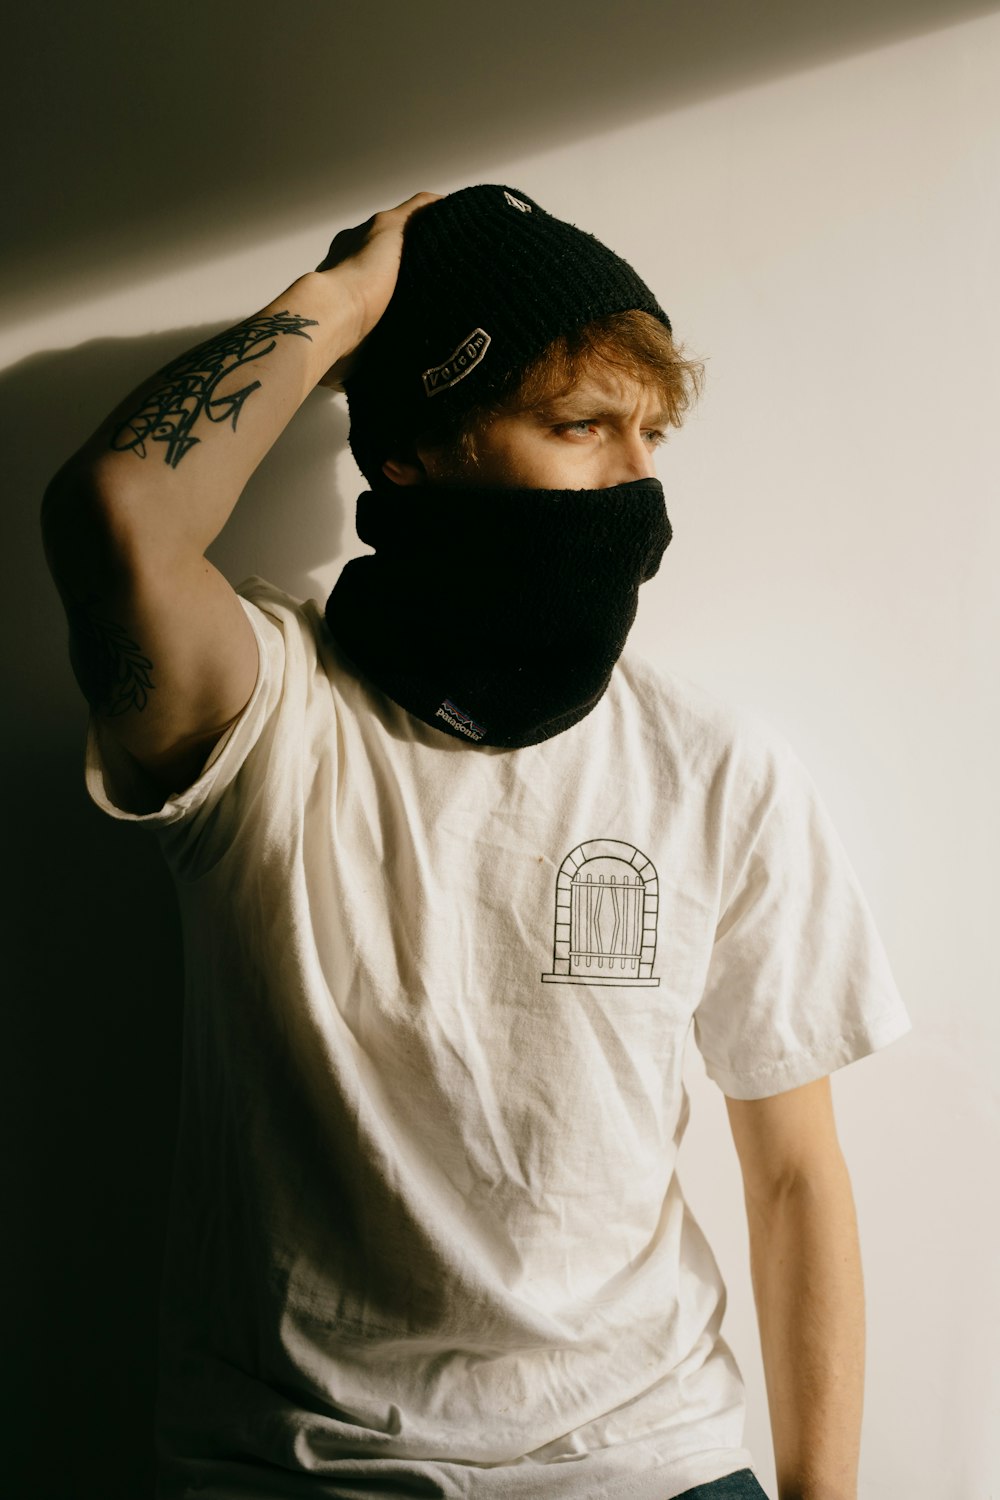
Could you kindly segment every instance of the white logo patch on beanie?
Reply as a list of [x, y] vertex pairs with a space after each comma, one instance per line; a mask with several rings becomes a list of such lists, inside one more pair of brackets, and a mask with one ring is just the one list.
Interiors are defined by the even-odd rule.
[[427, 398], [440, 393], [465, 378], [482, 359], [491, 341], [490, 335], [480, 328], [476, 328], [462, 342], [445, 363], [422, 372], [422, 380]]
[[504, 192], [504, 197], [511, 206], [523, 212], [528, 213], [532, 212], [531, 205], [517, 198], [505, 189]]

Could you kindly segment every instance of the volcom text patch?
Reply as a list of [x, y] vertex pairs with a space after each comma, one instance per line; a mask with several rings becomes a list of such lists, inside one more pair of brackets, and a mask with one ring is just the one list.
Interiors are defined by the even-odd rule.
[[480, 328], [475, 328], [444, 363], [423, 372], [422, 378], [426, 396], [431, 397], [452, 386], [469, 374], [482, 358], [491, 342], [490, 335]]

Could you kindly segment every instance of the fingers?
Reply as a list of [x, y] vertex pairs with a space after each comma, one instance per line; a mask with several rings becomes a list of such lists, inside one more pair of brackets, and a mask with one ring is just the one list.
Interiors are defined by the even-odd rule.
[[418, 192], [391, 208], [387, 208], [349, 229], [340, 229], [316, 270], [323, 273], [339, 270], [351, 280], [352, 296], [361, 308], [359, 340], [368, 334], [384, 312], [396, 284], [406, 222], [412, 214], [442, 197], [439, 192]]
[[443, 195], [427, 191], [423, 191], [413, 195], [408, 199], [392, 208], [372, 216], [374, 220], [378, 220], [384, 223], [398, 220], [404, 224], [411, 214], [433, 202], [441, 200]]
[[425, 190], [413, 195], [395, 208], [393, 212], [405, 210], [410, 211], [427, 203], [440, 200], [444, 195]]
[[433, 202], [440, 200], [444, 195], [428, 191], [420, 191], [394, 207], [377, 212], [362, 224], [341, 230], [335, 235], [326, 255], [316, 269], [320, 271], [330, 269], [362, 251], [375, 238], [381, 239], [385, 234], [400, 235], [410, 215]]

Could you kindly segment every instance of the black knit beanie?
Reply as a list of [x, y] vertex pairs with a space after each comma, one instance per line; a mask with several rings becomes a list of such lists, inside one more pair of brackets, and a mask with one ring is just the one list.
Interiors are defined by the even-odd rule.
[[380, 470], [386, 457], [405, 452], [421, 433], [452, 429], [476, 406], [501, 399], [513, 390], [525, 368], [554, 340], [606, 315], [637, 309], [654, 315], [669, 332], [671, 323], [650, 290], [629, 265], [590, 234], [552, 216], [522, 192], [500, 185], [476, 185], [457, 191], [416, 211], [406, 223], [398, 283], [385, 313], [369, 336], [345, 385], [351, 422], [349, 440], [356, 461], [374, 489], [389, 484]]

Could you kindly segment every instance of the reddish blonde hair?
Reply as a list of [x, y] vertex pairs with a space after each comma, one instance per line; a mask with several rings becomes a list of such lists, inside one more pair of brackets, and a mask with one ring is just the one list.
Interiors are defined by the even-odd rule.
[[493, 420], [501, 414], [542, 408], [570, 392], [596, 363], [637, 384], [654, 390], [662, 400], [669, 426], [680, 427], [685, 414], [701, 392], [704, 374], [701, 362], [686, 358], [665, 326], [651, 314], [638, 310], [630, 310], [601, 318], [555, 340], [523, 370], [515, 387], [500, 399], [473, 408], [456, 430], [423, 433], [418, 440], [422, 446], [440, 448], [463, 469], [473, 469], [479, 461], [478, 444]]

